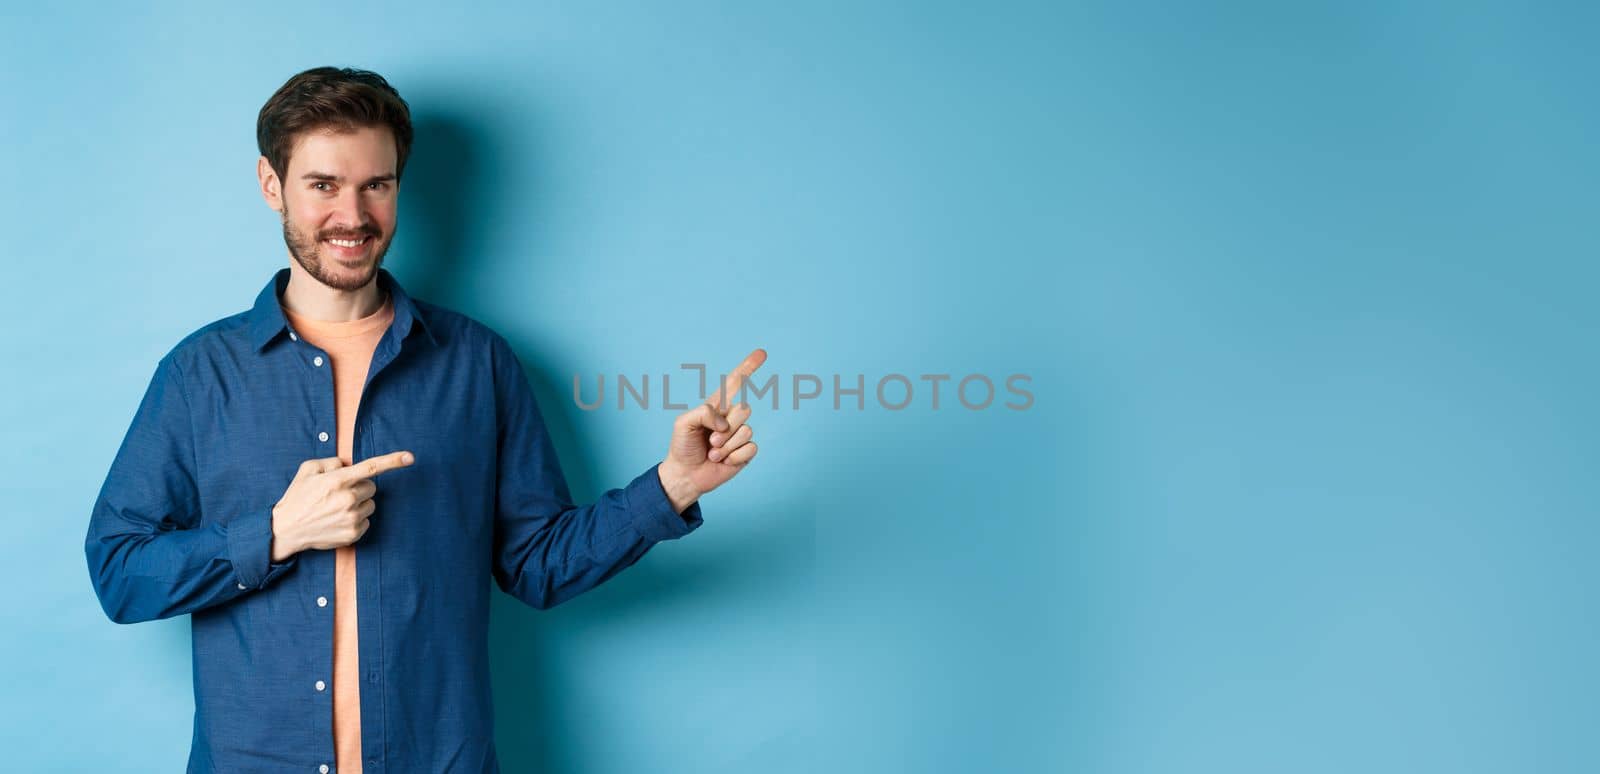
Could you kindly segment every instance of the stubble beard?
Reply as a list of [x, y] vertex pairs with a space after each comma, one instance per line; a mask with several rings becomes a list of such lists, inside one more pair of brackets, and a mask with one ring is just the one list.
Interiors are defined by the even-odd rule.
[[324, 263], [325, 259], [337, 266], [345, 266], [335, 258], [324, 256], [320, 249], [321, 243], [317, 238], [309, 237], [289, 222], [286, 208], [280, 211], [284, 240], [292, 256], [306, 272], [323, 285], [343, 291], [355, 291], [367, 285], [373, 278], [382, 264], [393, 237], [392, 233], [381, 242], [374, 230], [364, 230], [375, 243], [372, 248], [373, 256], [365, 270], [356, 275], [329, 271]]

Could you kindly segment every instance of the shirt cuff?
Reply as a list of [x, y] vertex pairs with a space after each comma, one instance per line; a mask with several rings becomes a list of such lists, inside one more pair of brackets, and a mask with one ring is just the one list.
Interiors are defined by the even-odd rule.
[[272, 563], [270, 559], [273, 536], [272, 529], [272, 511], [270, 507], [241, 515], [227, 524], [229, 556], [239, 583], [246, 588], [260, 588], [273, 578], [295, 564], [298, 554], [280, 563]]
[[700, 506], [698, 500], [688, 506], [681, 514], [675, 511], [661, 483], [658, 471], [659, 463], [632, 480], [625, 490], [630, 513], [636, 530], [642, 536], [652, 541], [661, 541], [679, 538], [698, 528], [703, 522]]

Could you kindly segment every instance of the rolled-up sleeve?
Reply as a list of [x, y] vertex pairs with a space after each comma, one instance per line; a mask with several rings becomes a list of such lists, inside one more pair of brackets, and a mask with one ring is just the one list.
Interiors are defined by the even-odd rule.
[[655, 543], [684, 536], [703, 524], [699, 502], [693, 503], [680, 514], [674, 510], [662, 486], [654, 464], [622, 488], [608, 490], [590, 505], [574, 505], [550, 437], [521, 363], [504, 340], [496, 335], [491, 346], [497, 403], [497, 486], [495, 504], [493, 573], [499, 588], [535, 608], [548, 608], [591, 589], [639, 560]]
[[195, 476], [193, 436], [182, 373], [170, 352], [158, 365], [93, 506], [85, 541], [85, 554], [93, 587], [108, 618], [120, 624], [172, 617], [230, 601], [263, 586], [295, 566], [295, 556], [280, 563], [271, 563], [271, 504], [224, 519], [201, 519]]

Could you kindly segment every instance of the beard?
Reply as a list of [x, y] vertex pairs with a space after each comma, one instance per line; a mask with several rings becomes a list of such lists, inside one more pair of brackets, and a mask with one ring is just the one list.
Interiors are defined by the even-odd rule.
[[[291, 254], [307, 273], [323, 285], [343, 291], [356, 291], [371, 282], [382, 264], [393, 237], [392, 232], [387, 239], [380, 240], [381, 235], [375, 226], [363, 226], [351, 231], [327, 233], [309, 236], [289, 222], [286, 208], [280, 211], [285, 242]], [[352, 269], [350, 265], [322, 252], [323, 239], [345, 237], [357, 234], [368, 237], [372, 244], [359, 268]]]

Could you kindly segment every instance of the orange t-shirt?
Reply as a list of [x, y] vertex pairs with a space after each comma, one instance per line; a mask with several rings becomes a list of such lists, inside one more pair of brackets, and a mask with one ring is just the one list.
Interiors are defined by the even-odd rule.
[[[365, 318], [349, 321], [314, 320], [284, 308], [285, 315], [294, 330], [302, 339], [327, 353], [333, 373], [336, 396], [337, 455], [346, 466], [353, 463], [352, 441], [355, 417], [373, 353], [393, 319], [392, 299], [386, 297], [381, 308]], [[356, 557], [353, 545], [335, 549], [335, 580], [333, 656], [333, 725], [336, 756], [336, 770], [342, 774], [360, 774], [362, 761], [356, 584]]]

